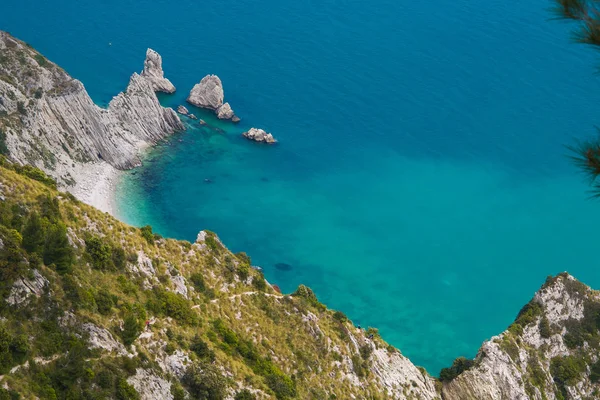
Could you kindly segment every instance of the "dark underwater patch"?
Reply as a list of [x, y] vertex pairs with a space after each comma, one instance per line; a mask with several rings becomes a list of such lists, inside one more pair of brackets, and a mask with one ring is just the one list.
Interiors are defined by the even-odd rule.
[[279, 270], [284, 271], [288, 271], [292, 270], [292, 266], [290, 264], [284, 263], [276, 263], [275, 266], [276, 269]]

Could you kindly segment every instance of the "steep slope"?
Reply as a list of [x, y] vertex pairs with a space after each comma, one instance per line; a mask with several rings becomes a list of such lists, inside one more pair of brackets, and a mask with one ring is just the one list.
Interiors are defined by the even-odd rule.
[[[85, 90], [83, 84], [24, 43], [0, 30], [0, 128], [7, 156], [17, 163], [35, 165], [57, 179], [59, 186], [70, 189], [80, 183], [88, 172], [102, 168], [107, 164], [118, 169], [131, 168], [139, 164], [139, 151], [148, 145], [155, 143], [166, 135], [185, 128], [174, 110], [161, 107], [154, 92], [154, 77], [163, 72], [156, 69], [161, 65], [153, 65], [152, 74], [149, 79], [134, 73], [126, 90], [113, 98], [106, 109], [96, 106]], [[154, 52], [148, 52], [149, 56], [158, 55]]]
[[143, 399], [180, 399], [180, 393], [189, 392], [192, 398], [231, 398], [245, 387], [259, 398], [394, 398], [433, 399], [439, 397], [432, 378], [379, 338], [376, 329], [367, 331], [354, 327], [341, 312], [333, 312], [320, 303], [310, 289], [303, 286], [292, 296], [279, 294], [250, 263], [248, 256], [229, 252], [212, 232], [200, 232], [195, 243], [159, 238], [147, 228], [139, 229], [126, 226], [110, 216], [53, 189], [53, 183], [38, 170], [4, 163], [0, 171], [0, 267], [2, 286], [0, 292], [0, 369], [3, 384], [27, 398], [90, 398], [97, 390], [105, 398], [119, 397], [119, 387], [139, 392]]
[[514, 323], [506, 331], [483, 344], [472, 367], [443, 387], [443, 399], [600, 399], [600, 294], [565, 273], [555, 277], [550, 277], [530, 302], [522, 309]]

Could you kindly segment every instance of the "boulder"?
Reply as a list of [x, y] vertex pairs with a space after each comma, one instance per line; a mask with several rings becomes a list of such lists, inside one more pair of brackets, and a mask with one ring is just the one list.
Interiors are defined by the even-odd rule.
[[187, 116], [189, 115], [189, 112], [187, 108], [182, 105], [179, 105], [177, 109], [177, 112], [180, 114]]
[[141, 75], [150, 81], [154, 90], [167, 93], [172, 93], [176, 91], [175, 87], [168, 79], [164, 77], [164, 73], [162, 67], [162, 58], [159, 53], [151, 49], [147, 49], [146, 58], [144, 62], [144, 68]]
[[253, 141], [262, 142], [270, 144], [277, 143], [272, 134], [268, 133], [262, 129], [255, 128], [251, 128], [251, 129], [241, 134], [248, 139]]

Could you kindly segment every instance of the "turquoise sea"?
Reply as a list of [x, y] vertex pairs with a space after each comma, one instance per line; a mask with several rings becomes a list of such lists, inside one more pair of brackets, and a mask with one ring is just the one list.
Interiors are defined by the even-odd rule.
[[[223, 79], [226, 98], [243, 121], [237, 126], [219, 121], [198, 110], [192, 110], [214, 127], [202, 128], [196, 124], [149, 152], [143, 167], [127, 173], [118, 192], [120, 217], [135, 225], [151, 224], [162, 235], [193, 240], [200, 229], [214, 230], [233, 251], [246, 251], [271, 281], [290, 292], [300, 283], [308, 284], [329, 307], [343, 310], [357, 325], [378, 327], [384, 338], [434, 375], [458, 356], [474, 356], [481, 342], [504, 330], [548, 275], [567, 270], [592, 286], [600, 287], [600, 265], [597, 250], [600, 202], [587, 199], [585, 178], [569, 163], [564, 145], [593, 135], [600, 120], [600, 80], [595, 73], [600, 60], [592, 50], [572, 43], [569, 23], [552, 19], [551, 0], [522, 2], [455, 0], [421, 2], [333, 0], [296, 2], [267, 0], [181, 1], [4, 1], [0, 7], [0, 29], [7, 30], [36, 47], [84, 83], [95, 101], [102, 105], [126, 86], [130, 73], [140, 71], [147, 46], [162, 53], [166, 74], [178, 88], [176, 95], [160, 97], [165, 105], [182, 104], [190, 88], [207, 73], [216, 73]], [[281, 141], [271, 147], [245, 141], [239, 134], [251, 126], [266, 128]]]

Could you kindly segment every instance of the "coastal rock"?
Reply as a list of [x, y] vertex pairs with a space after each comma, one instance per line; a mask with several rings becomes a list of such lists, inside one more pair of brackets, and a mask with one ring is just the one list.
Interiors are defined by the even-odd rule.
[[[5, 57], [0, 66], [0, 75], [6, 77], [0, 81], [0, 128], [6, 135], [6, 143], [10, 160], [19, 164], [31, 164], [43, 170], [58, 181], [59, 188], [70, 191], [77, 196], [88, 191], [78, 187], [98, 180], [97, 174], [87, 172], [103, 170], [105, 166], [122, 170], [129, 169], [141, 164], [139, 156], [141, 150], [156, 143], [167, 135], [185, 129], [175, 111], [161, 106], [156, 96], [152, 78], [133, 73], [126, 90], [112, 99], [106, 108], [99, 107], [92, 101], [81, 82], [71, 77], [62, 69], [22, 42], [5, 32], [0, 31], [0, 53]], [[81, 198], [96, 206], [95, 198]], [[148, 66], [148, 71], [153, 71], [152, 67]]]
[[207, 75], [197, 84], [193, 87], [187, 99], [188, 102], [198, 107], [210, 109], [215, 111], [223, 104], [224, 94], [222, 83], [219, 77], [215, 75]]
[[233, 111], [230, 106], [227, 102], [222, 105], [216, 110], [217, 117], [220, 119], [228, 120], [233, 118], [235, 116]]
[[208, 109], [214, 111], [219, 119], [228, 120], [236, 120], [233, 122], [239, 122], [240, 118], [236, 117], [229, 103], [224, 103], [224, 92], [221, 80], [217, 75], [207, 75], [197, 84], [191, 90], [187, 100], [189, 103], [201, 108]]
[[164, 73], [162, 67], [162, 57], [155, 51], [149, 48], [146, 53], [146, 58], [144, 62], [144, 68], [141, 75], [150, 81], [154, 90], [167, 93], [172, 93], [176, 90], [173, 84], [168, 79], [164, 77]]
[[189, 114], [189, 112], [187, 108], [182, 105], [179, 105], [177, 109], [177, 112], [182, 115], [188, 116]]
[[272, 134], [268, 133], [262, 129], [255, 128], [251, 128], [251, 129], [241, 134], [248, 139], [253, 141], [262, 142], [270, 144], [276, 143], [276, 141], [272, 135]]
[[140, 368], [136, 369], [136, 374], [128, 378], [127, 382], [134, 387], [137, 392], [139, 393], [141, 400], [173, 400], [173, 396], [171, 393], [171, 384], [169, 381], [150, 370]]
[[234, 115], [231, 119], [232, 122], [237, 123], [241, 121], [241, 120], [238, 116]]

